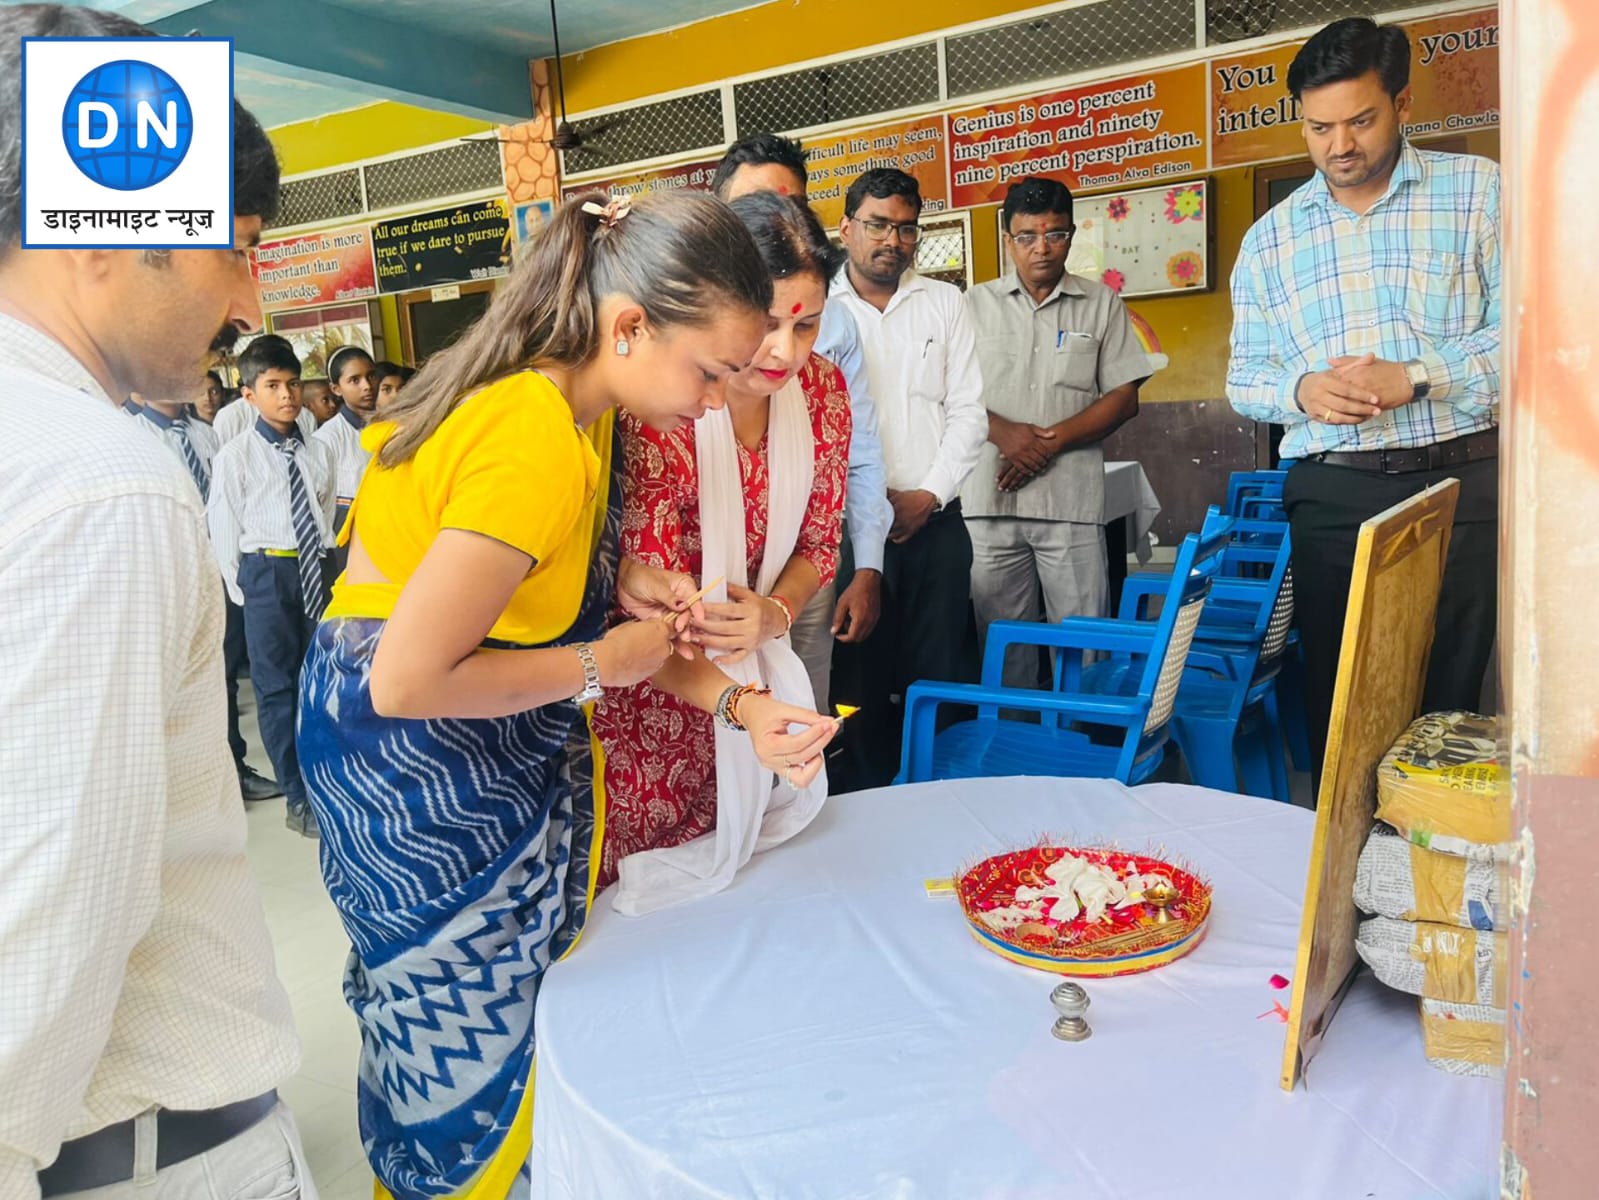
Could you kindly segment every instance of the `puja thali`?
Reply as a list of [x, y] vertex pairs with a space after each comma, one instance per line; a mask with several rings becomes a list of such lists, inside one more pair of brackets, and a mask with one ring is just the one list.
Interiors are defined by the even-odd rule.
[[1161, 967], [1191, 952], [1203, 940], [1211, 910], [1211, 886], [1192, 871], [1160, 858], [1107, 848], [1042, 845], [986, 858], [958, 874], [954, 889], [973, 935], [984, 947], [1015, 963], [1063, 975], [1105, 977], [1137, 973]]

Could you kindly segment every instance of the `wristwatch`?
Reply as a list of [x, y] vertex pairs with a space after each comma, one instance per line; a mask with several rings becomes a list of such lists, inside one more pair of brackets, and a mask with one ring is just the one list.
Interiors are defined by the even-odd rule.
[[590, 644], [580, 644], [574, 647], [584, 671], [584, 689], [573, 697], [573, 701], [580, 705], [599, 699], [603, 694], [597, 662]]
[[1412, 359], [1405, 362], [1403, 366], [1413, 390], [1412, 400], [1424, 399], [1430, 390], [1430, 379], [1428, 371], [1424, 363], [1419, 359]]

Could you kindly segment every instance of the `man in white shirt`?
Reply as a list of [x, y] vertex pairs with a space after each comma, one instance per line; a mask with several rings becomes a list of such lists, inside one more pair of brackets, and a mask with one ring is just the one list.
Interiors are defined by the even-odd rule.
[[120, 412], [114, 396], [183, 394], [192, 388], [213, 335], [259, 322], [253, 283], [243, 254], [278, 201], [278, 167], [263, 130], [244, 109], [234, 106], [234, 250], [24, 250], [19, 247], [20, 38], [27, 37], [133, 37], [147, 32], [123, 18], [83, 8], [0, 8], [0, 424], [0, 728], [0, 981], [0, 1197], [24, 1200], [92, 1191], [96, 1200], [179, 1196], [314, 1196], [292, 1120], [274, 1090], [297, 1069], [299, 1054], [288, 998], [276, 977], [261, 901], [244, 856], [245, 818], [224, 731], [222, 592], [196, 487], [184, 466]]
[[[839, 792], [888, 784], [898, 769], [905, 689], [918, 678], [965, 681], [975, 676], [969, 597], [972, 545], [961, 514], [959, 492], [988, 435], [974, 338], [958, 288], [916, 275], [913, 266], [922, 203], [916, 179], [897, 169], [873, 169], [848, 189], [840, 231], [849, 259], [830, 289], [857, 321], [878, 414], [893, 521], [884, 555], [882, 616], [874, 633], [862, 643], [839, 643], [835, 650], [833, 700], [861, 707], [860, 715], [845, 728], [841, 749], [828, 764]], [[846, 544], [838, 584], [847, 589], [854, 558]]]

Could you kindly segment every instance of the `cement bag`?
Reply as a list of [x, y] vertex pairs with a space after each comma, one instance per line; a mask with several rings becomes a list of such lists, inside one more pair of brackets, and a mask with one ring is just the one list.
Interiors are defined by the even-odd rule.
[[1488, 1005], [1502, 1009], [1506, 1003], [1505, 960], [1508, 942], [1504, 933], [1481, 932], [1432, 922], [1413, 923], [1377, 916], [1359, 924], [1355, 948], [1381, 982], [1400, 991], [1450, 1003]]
[[1500, 1077], [1503, 1073], [1505, 1060], [1505, 1009], [1487, 1006], [1455, 1004], [1423, 998], [1419, 1004], [1424, 1052], [1430, 1064], [1452, 1074]]
[[1488, 857], [1466, 857], [1442, 853], [1408, 841], [1389, 827], [1379, 824], [1373, 829], [1358, 860], [1353, 892], [1356, 905], [1365, 912], [1409, 922], [1428, 921], [1487, 931], [1506, 929], [1507, 863]]
[[1512, 838], [1509, 772], [1498, 751], [1498, 725], [1496, 719], [1459, 711], [1429, 714], [1414, 721], [1378, 765], [1376, 818], [1394, 827], [1414, 843], [1446, 853], [1469, 855], [1474, 848], [1499, 848], [1478, 853], [1507, 859]]

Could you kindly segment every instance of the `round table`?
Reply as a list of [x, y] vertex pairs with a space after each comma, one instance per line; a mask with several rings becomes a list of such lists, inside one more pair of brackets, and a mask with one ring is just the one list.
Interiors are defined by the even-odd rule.
[[[1128, 789], [1104, 780], [988, 779], [892, 788], [833, 799], [803, 835], [754, 859], [723, 894], [638, 919], [617, 916], [603, 897], [573, 954], [548, 972], [538, 1004], [533, 1195], [553, 1200], [628, 1197], [1020, 1200], [1175, 1197], [1280, 1200], [1496, 1196], [1501, 1085], [1492, 1079], [1451, 1077], [1424, 1062], [1415, 1001], [1362, 978], [1349, 993], [1301, 1087], [1290, 1095], [1278, 1086], [1285, 1027], [1272, 1006], [1289, 998], [1269, 980], [1293, 972], [1313, 814], [1273, 802], [1169, 784]], [[1075, 1045], [1052, 1038], [1054, 976], [1004, 962], [972, 940], [954, 897], [928, 897], [923, 882], [1047, 834], [1077, 844], [1107, 841], [1182, 857], [1215, 884], [1209, 934], [1191, 955], [1154, 973], [1085, 983], [1093, 1036]]]

